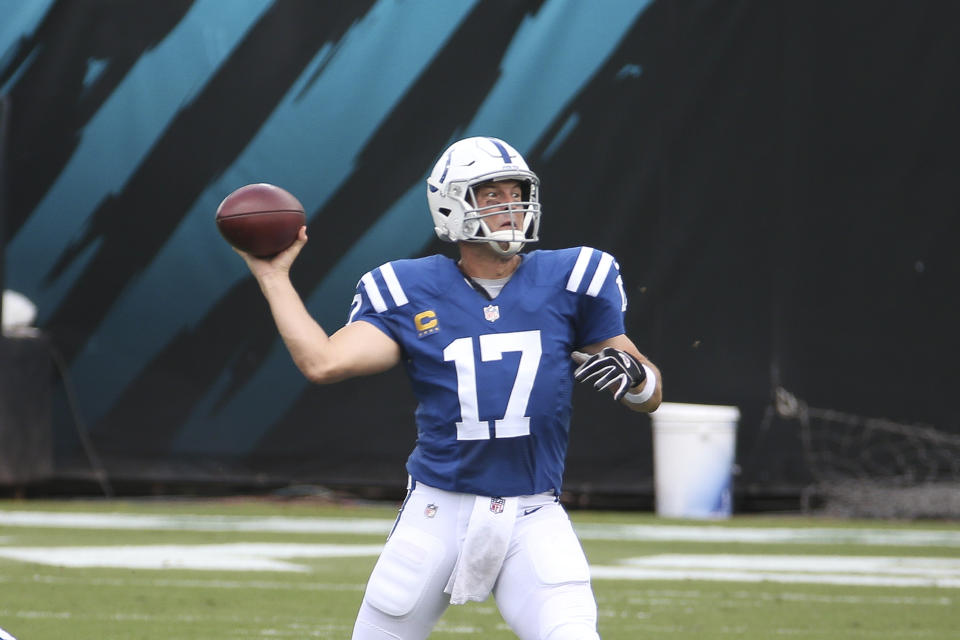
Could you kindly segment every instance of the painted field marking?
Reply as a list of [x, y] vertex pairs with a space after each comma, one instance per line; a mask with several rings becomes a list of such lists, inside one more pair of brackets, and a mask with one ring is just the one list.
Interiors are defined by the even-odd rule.
[[0, 557], [21, 561], [63, 567], [102, 567], [148, 569], [180, 569], [238, 571], [274, 571], [309, 572], [309, 567], [279, 560], [293, 558], [322, 558], [378, 556], [382, 549], [382, 545], [305, 544], [267, 543], [235, 543], [233, 544], [183, 545], [77, 546], [71, 547], [0, 547]]
[[350, 518], [309, 518], [238, 516], [174, 515], [129, 514], [113, 513], [75, 513], [19, 511], [0, 511], [0, 526], [94, 529], [129, 529], [195, 531], [243, 531], [301, 533], [339, 533], [387, 535], [394, 524], [394, 520]]
[[627, 565], [635, 566], [686, 569], [693, 567], [726, 570], [765, 570], [803, 572], [883, 573], [913, 575], [918, 574], [960, 577], [960, 559], [953, 558], [868, 556], [766, 555], [719, 554], [661, 554], [655, 556], [632, 558], [622, 562]]
[[960, 558], [939, 558], [851, 556], [809, 556], [710, 554], [662, 554], [651, 556], [626, 559], [619, 565], [590, 567], [593, 579], [646, 580], [694, 580], [748, 582], [800, 583], [871, 586], [960, 588]]
[[342, 591], [362, 592], [366, 587], [365, 583], [347, 583], [293, 582], [289, 580], [271, 580], [240, 578], [233, 580], [202, 578], [189, 579], [160, 577], [163, 574], [152, 574], [158, 577], [143, 577], [145, 574], [121, 577], [93, 577], [86, 575], [71, 576], [62, 574], [54, 575], [33, 574], [32, 576], [12, 578], [0, 575], [0, 586], [4, 583], [62, 585], [73, 585], [123, 587], [136, 587], [186, 589], [259, 589], [263, 590]]
[[[960, 530], [938, 530], [849, 528], [734, 527], [707, 525], [627, 525], [586, 523], [574, 525], [582, 540], [764, 543], [769, 544], [835, 544], [960, 547]], [[380, 519], [346, 518], [167, 515], [106, 513], [99, 514], [0, 510], [0, 527], [30, 527], [202, 531], [245, 531], [299, 533], [334, 533], [387, 535], [394, 524], [394, 520]]]
[[955, 547], [960, 546], [960, 530], [873, 529], [859, 528], [843, 528], [735, 527], [700, 525], [631, 525], [575, 524], [576, 531], [582, 539], [593, 540], [698, 542], [718, 543], [723, 542], [777, 544], [831, 544], [914, 546], [936, 546]]
[[632, 604], [654, 605], [659, 604], [680, 604], [691, 605], [696, 601], [708, 599], [721, 600], [733, 599], [754, 601], [783, 601], [830, 604], [886, 605], [903, 606], [954, 606], [956, 598], [948, 595], [938, 595], [934, 597], [918, 596], [880, 595], [870, 594], [790, 592], [778, 589], [774, 591], [740, 590], [716, 592], [693, 589], [669, 589], [624, 587], [629, 594], [628, 601]]
[[[828, 584], [843, 585], [960, 588], [960, 559], [917, 557], [749, 555], [726, 554], [662, 554], [625, 559], [620, 565], [590, 567], [593, 579], [644, 580], [694, 580]], [[234, 544], [48, 547], [0, 547], [0, 557], [21, 561], [61, 567], [92, 567], [237, 571], [309, 572], [311, 567], [285, 561], [294, 558], [371, 557], [380, 554], [383, 545], [289, 544], [281, 543], [236, 543]]]
[[[118, 612], [76, 611], [55, 611], [39, 609], [25, 610], [0, 609], [0, 616], [5, 620], [12, 618], [31, 619], [88, 620], [111, 621], [127, 621], [146, 622], [158, 624], [183, 624], [194, 625], [199, 622], [215, 622], [227, 624], [243, 623], [261, 625], [274, 624], [290, 620], [291, 616], [227, 615], [208, 612], [202, 615], [172, 614], [157, 614]], [[326, 618], [302, 616], [294, 616], [292, 625], [302, 625], [319, 633], [325, 630], [338, 632], [334, 637], [345, 637], [342, 632], [348, 632], [354, 625], [330, 624]], [[332, 637], [327, 634], [319, 637]]]

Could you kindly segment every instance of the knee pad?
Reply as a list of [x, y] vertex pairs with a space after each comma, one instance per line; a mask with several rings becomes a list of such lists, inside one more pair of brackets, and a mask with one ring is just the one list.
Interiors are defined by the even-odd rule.
[[410, 613], [422, 596], [427, 585], [435, 574], [445, 555], [445, 544], [441, 539], [420, 530], [399, 527], [389, 539], [369, 579], [364, 599], [373, 607], [389, 616], [400, 617]]

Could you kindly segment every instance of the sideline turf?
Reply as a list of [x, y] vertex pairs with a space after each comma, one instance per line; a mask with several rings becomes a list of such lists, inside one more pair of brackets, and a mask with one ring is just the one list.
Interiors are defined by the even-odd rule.
[[[67, 639], [219, 640], [250, 638], [348, 638], [365, 581], [376, 558], [296, 558], [307, 572], [145, 570], [55, 567], [0, 558], [0, 625], [22, 640]], [[960, 589], [838, 586], [815, 584], [750, 583], [695, 580], [663, 581], [594, 580], [604, 640], [733, 638], [850, 639], [889, 640], [911, 638], [936, 640], [954, 638], [960, 625]], [[3, 512], [23, 511], [318, 518], [366, 518], [392, 520], [398, 505], [322, 505], [299, 502], [181, 500], [101, 501], [0, 501], [0, 547], [201, 544], [244, 542], [382, 544], [383, 535], [229, 531], [82, 529], [4, 526]], [[660, 554], [781, 554], [960, 558], [960, 547], [872, 546], [853, 545], [585, 540], [584, 545], [592, 565], [611, 565], [629, 558]], [[664, 521], [650, 514], [572, 512], [575, 525], [676, 525], [768, 528], [772, 527], [957, 531], [956, 522], [903, 523], [828, 521], [815, 518], [773, 518], [739, 517], [716, 523]], [[452, 640], [466, 638], [513, 639], [490, 601], [450, 608], [432, 638]]]

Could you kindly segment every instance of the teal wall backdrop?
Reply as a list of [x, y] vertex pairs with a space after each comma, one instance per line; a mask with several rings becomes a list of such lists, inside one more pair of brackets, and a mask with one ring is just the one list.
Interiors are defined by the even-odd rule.
[[[372, 0], [332, 3], [297, 0], [0, 0], [0, 95], [8, 96], [4, 286], [29, 296], [39, 307], [38, 325], [65, 360], [78, 405], [67, 404], [62, 379], [54, 387], [55, 476], [90, 478], [90, 462], [78, 440], [75, 421], [81, 418], [109, 474], [118, 481], [265, 484], [300, 482], [400, 487], [414, 435], [412, 397], [399, 371], [326, 388], [310, 387], [290, 362], [253, 280], [217, 232], [212, 217], [223, 196], [247, 182], [273, 182], [295, 193], [307, 209], [310, 241], [295, 269], [295, 281], [315, 318], [331, 330], [343, 324], [358, 276], [386, 260], [450, 250], [436, 242], [425, 203], [424, 178], [439, 152], [455, 138], [480, 134], [504, 137], [520, 150], [543, 179], [543, 247], [592, 244], [618, 256], [630, 299], [628, 331], [664, 371], [667, 400], [740, 405], [738, 497], [796, 495], [808, 480], [794, 427], [764, 419], [774, 388], [781, 385], [824, 407], [958, 429], [955, 402], [958, 311], [949, 303], [960, 275], [960, 261], [950, 242], [959, 225], [955, 117], [960, 101], [960, 52], [951, 31], [960, 10], [949, 3], [706, 1], [573, 1]], [[567, 486], [575, 491], [650, 495], [652, 467], [649, 421], [578, 391]]]

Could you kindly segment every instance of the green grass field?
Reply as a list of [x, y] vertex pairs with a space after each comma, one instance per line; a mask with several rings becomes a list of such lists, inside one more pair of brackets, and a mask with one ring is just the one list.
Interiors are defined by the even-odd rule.
[[[21, 640], [205, 640], [257, 638], [348, 638], [367, 577], [395, 513], [395, 505], [319, 505], [300, 502], [153, 500], [145, 501], [0, 501], [0, 626]], [[946, 522], [904, 523], [837, 521], [795, 517], [736, 517], [721, 522], [667, 521], [648, 514], [573, 511], [572, 516], [592, 565], [600, 615], [600, 633], [604, 640], [738, 638], [843, 639], [960, 638], [960, 526]], [[450, 608], [431, 638], [466, 638], [513, 639], [491, 600]]]

